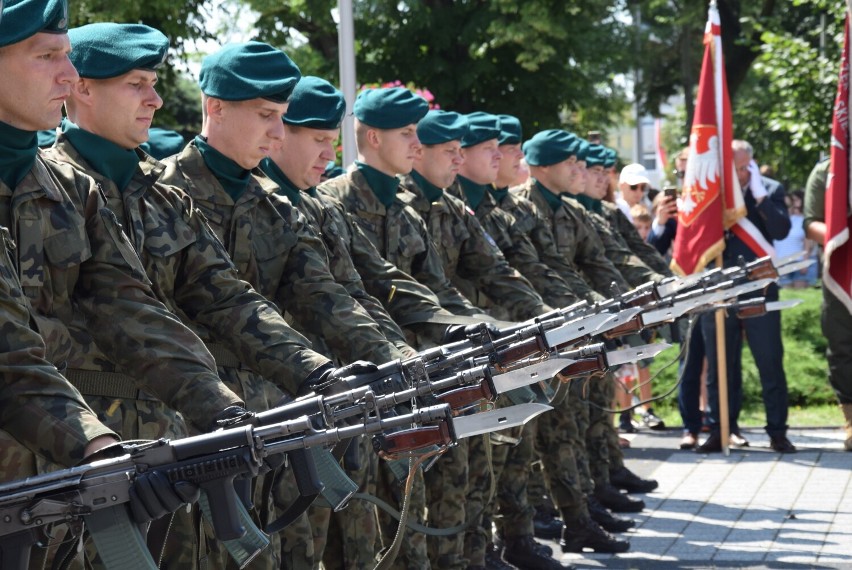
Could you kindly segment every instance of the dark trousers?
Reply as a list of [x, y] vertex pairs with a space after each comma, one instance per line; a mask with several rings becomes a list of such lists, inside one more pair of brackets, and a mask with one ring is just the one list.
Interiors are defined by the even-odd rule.
[[852, 316], [846, 306], [823, 286], [822, 329], [828, 343], [827, 356], [829, 368], [829, 379], [840, 404], [852, 404]]
[[679, 371], [681, 378], [678, 394], [678, 406], [685, 430], [694, 434], [698, 434], [702, 426], [702, 416], [700, 406], [700, 401], [703, 364], [705, 355], [704, 338], [700, 321], [700, 317], [695, 317], [689, 336], [682, 341], [687, 344], [685, 357], [679, 364]]
[[[741, 320], [730, 316], [725, 318], [726, 354], [728, 378], [729, 408], [731, 431], [739, 431], [738, 418], [742, 402], [742, 373], [741, 358], [744, 333], [759, 373], [767, 421], [765, 428], [770, 437], [786, 435], [788, 404], [786, 376], [783, 367], [783, 348], [781, 336], [781, 312], [775, 311], [760, 317]], [[701, 318], [708, 364], [707, 386], [711, 428], [715, 431], [719, 429], [717, 360], [715, 315], [709, 312]], [[768, 289], [765, 296], [768, 302], [778, 300], [778, 288], [773, 284]]]

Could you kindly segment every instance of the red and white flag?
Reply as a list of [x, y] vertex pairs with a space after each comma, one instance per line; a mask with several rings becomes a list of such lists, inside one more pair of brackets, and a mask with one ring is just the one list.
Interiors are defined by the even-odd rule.
[[847, 10], [843, 48], [837, 94], [835, 102], [832, 129], [830, 157], [830, 167], [825, 198], [825, 217], [826, 227], [824, 272], [823, 279], [825, 285], [847, 308], [852, 314], [852, 244], [849, 240], [850, 234], [850, 205], [852, 205], [852, 178], [849, 171], [850, 161], [850, 67], [850, 16]]
[[719, 14], [714, 1], [710, 3], [704, 38], [705, 51], [700, 77], [694, 117], [690, 135], [689, 150], [682, 194], [678, 202], [678, 229], [674, 243], [671, 267], [677, 274], [686, 275], [700, 271], [724, 250], [724, 230], [736, 224], [746, 213], [742, 192], [734, 172], [733, 153], [731, 148], [732, 136], [732, 116], [724, 68]]

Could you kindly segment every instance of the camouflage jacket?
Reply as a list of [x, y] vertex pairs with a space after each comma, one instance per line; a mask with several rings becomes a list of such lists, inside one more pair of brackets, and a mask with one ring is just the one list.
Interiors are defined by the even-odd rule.
[[380, 328], [369, 315], [331, 275], [323, 244], [308, 226], [306, 219], [283, 198], [274, 193], [279, 188], [258, 169], [253, 172], [252, 179], [244, 193], [234, 202], [208, 167], [194, 144], [190, 143], [182, 152], [168, 159], [161, 181], [181, 188], [192, 197], [229, 253], [241, 276], [266, 297], [276, 303], [294, 317], [298, 329], [323, 338], [336, 357], [345, 362], [366, 359], [381, 363], [400, 357], [400, 352], [387, 342]]
[[525, 245], [519, 240], [519, 245], [511, 244], [503, 251], [510, 263], [532, 282], [535, 287], [551, 305], [562, 307], [575, 303], [581, 298], [585, 299], [593, 297], [592, 290], [572, 265], [557, 250], [551, 229], [533, 203], [519, 195], [507, 192], [503, 197], [493, 196], [499, 209], [509, 213], [513, 218], [516, 232], [525, 236], [531, 247]]
[[199, 425], [208, 425], [211, 417], [228, 406], [243, 402], [220, 382], [212, 359], [197, 336], [179, 322], [155, 296], [141, 263], [124, 233], [116, 216], [107, 206], [103, 190], [94, 180], [67, 164], [58, 163], [40, 156], [29, 174], [12, 191], [0, 182], [0, 224], [8, 227], [17, 246], [16, 267], [22, 288], [37, 316], [36, 321], [49, 352], [49, 360], [62, 369], [72, 357], [69, 327], [81, 316], [96, 343], [120, 371], [138, 379], [140, 387]]
[[[164, 170], [163, 165], [140, 151], [140, 164], [127, 188], [122, 191], [113, 182], [94, 171], [66, 137], [61, 133], [50, 153], [58, 160], [68, 163], [92, 176], [104, 189], [110, 209], [117, 215], [145, 268], [157, 297], [205, 340], [215, 340], [239, 357], [240, 362], [292, 395], [298, 394], [300, 382], [329, 360], [308, 348], [308, 341], [289, 326], [276, 307], [240, 278], [227, 253], [184, 191], [157, 182]], [[89, 370], [104, 359], [83, 334], [79, 334], [87, 359], [71, 365]]]
[[653, 271], [665, 277], [673, 275], [666, 262], [654, 246], [642, 239], [635, 226], [618, 206], [610, 202], [602, 201], [603, 216], [613, 230], [636, 256], [648, 267]]
[[624, 279], [606, 255], [605, 249], [584, 208], [571, 198], [561, 196], [561, 204], [554, 212], [532, 178], [524, 184], [510, 190], [533, 203], [550, 226], [555, 242], [557, 252], [564, 257], [583, 274], [594, 290], [604, 297], [612, 297], [611, 284], [615, 283], [622, 290], [630, 289]]
[[[635, 287], [650, 281], [658, 282], [665, 277], [653, 271], [636, 255], [631, 250], [623, 238], [602, 214], [587, 211], [588, 218], [598, 234], [606, 252], [606, 256], [616, 267], [630, 286]], [[575, 200], [572, 205], [585, 210], [584, 206]]]
[[[404, 272], [429, 288], [438, 298], [442, 307], [457, 315], [480, 315], [480, 311], [454, 287], [446, 275], [438, 253], [430, 238], [424, 222], [416, 212], [397, 196], [397, 200], [388, 208], [379, 202], [362, 174], [356, 169], [352, 169], [345, 174], [325, 182], [317, 188], [319, 192], [329, 194], [341, 202], [382, 256]], [[400, 187], [399, 192], [407, 192]]]
[[[7, 229], [0, 228], [0, 320], [3, 324], [3, 332], [0, 336], [0, 428], [6, 431], [33, 453], [43, 456], [53, 463], [68, 467], [81, 462], [86, 444], [97, 437], [115, 434], [100, 422], [84, 401], [82, 395], [60, 375], [56, 368], [46, 360], [46, 350], [43, 340], [32, 327], [30, 306], [21, 289], [13, 263], [9, 254], [14, 247]], [[6, 480], [10, 474], [0, 466], [0, 481]], [[11, 475], [18, 475], [13, 468]]]
[[[405, 335], [378, 299], [368, 293], [352, 258], [350, 244], [353, 237], [353, 231], [359, 231], [355, 225], [348, 221], [342, 208], [332, 197], [316, 195], [312, 196], [305, 192], [300, 192], [298, 204], [292, 205], [305, 216], [311, 228], [321, 239], [325, 247], [331, 272], [337, 282], [344, 286], [351, 296], [365, 309], [381, 328], [385, 337], [404, 353], [412, 355], [413, 349], [406, 344]], [[283, 199], [290, 201], [286, 194], [278, 193]], [[378, 256], [385, 266], [394, 267]]]
[[407, 176], [401, 184], [409, 193], [400, 195], [400, 199], [418, 212], [425, 221], [430, 235], [442, 259], [445, 273], [452, 281], [457, 277], [470, 283], [480, 292], [505, 309], [510, 319], [519, 321], [532, 318], [550, 310], [528, 280], [508, 263], [501, 250], [501, 243], [488, 234], [474, 214], [461, 199], [446, 192], [436, 201], [430, 202], [412, 176]]

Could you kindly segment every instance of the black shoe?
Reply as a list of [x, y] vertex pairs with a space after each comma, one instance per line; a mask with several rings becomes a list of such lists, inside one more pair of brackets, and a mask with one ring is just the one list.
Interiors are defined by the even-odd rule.
[[720, 433], [713, 432], [704, 443], [698, 446], [695, 450], [698, 453], [720, 453], [722, 450], [722, 443]]
[[594, 495], [603, 506], [614, 512], [640, 512], [645, 508], [645, 504], [643, 500], [633, 498], [626, 494], [621, 492], [613, 486], [609, 484], [599, 486], [595, 488]]
[[749, 447], [750, 445], [749, 441], [745, 438], [738, 432], [732, 432], [729, 437], [730, 445], [738, 448]]
[[770, 445], [771, 449], [777, 452], [782, 453], [796, 453], [797, 449], [790, 441], [786, 436], [770, 436]]
[[615, 487], [625, 490], [630, 493], [647, 493], [652, 491], [658, 487], [658, 481], [651, 479], [643, 479], [631, 471], [625, 466], [614, 471], [610, 471], [610, 483]]
[[582, 552], [585, 547], [601, 553], [623, 553], [630, 549], [630, 542], [613, 537], [596, 523], [587, 517], [576, 521], [566, 522], [566, 526], [563, 531], [560, 543], [563, 552]]
[[552, 557], [552, 554], [545, 554], [533, 538], [529, 536], [519, 538], [506, 540], [506, 546], [504, 552], [505, 559], [511, 564], [520, 569], [527, 570], [555, 570], [564, 568], [560, 562]]
[[612, 533], [620, 532], [624, 532], [635, 526], [635, 521], [631, 519], [617, 516], [612, 513], [607, 509], [593, 496], [587, 496], [587, 502], [588, 508], [591, 518], [605, 530]]
[[533, 520], [535, 537], [545, 539], [555, 540], [559, 538], [561, 534], [563, 524], [561, 519], [555, 517], [549, 508], [537, 508]]
[[649, 408], [642, 416], [642, 423], [647, 427], [652, 430], [657, 431], [661, 431], [666, 429], [664, 421], [660, 418], [654, 414], [653, 410]]
[[505, 561], [501, 556], [500, 549], [493, 544], [486, 548], [485, 559], [485, 567], [489, 570], [516, 570], [517, 567]]
[[631, 414], [628, 412], [622, 412], [620, 416], [619, 423], [619, 431], [623, 433], [637, 433], [638, 429], [634, 425], [632, 421]]

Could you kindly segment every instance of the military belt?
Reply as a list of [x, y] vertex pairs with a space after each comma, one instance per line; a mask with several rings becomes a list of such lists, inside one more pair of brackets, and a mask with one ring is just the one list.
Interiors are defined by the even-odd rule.
[[205, 343], [207, 348], [214, 358], [217, 366], [225, 368], [245, 368], [239, 358], [221, 344], [213, 343]]
[[67, 369], [63, 373], [70, 383], [76, 387], [83, 395], [138, 400], [159, 401], [159, 399], [138, 388], [136, 380], [126, 375], [119, 373], [95, 370], [73, 369]]

